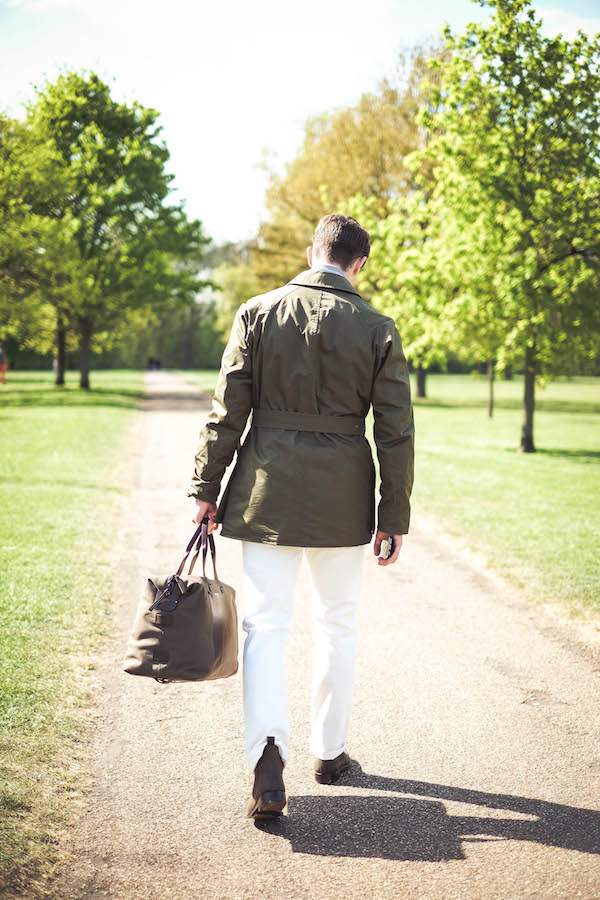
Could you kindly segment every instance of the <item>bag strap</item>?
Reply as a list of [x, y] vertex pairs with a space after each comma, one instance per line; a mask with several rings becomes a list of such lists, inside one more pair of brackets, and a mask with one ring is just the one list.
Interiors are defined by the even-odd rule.
[[216, 567], [216, 548], [214, 538], [212, 533], [208, 533], [208, 516], [202, 520], [200, 527], [200, 535], [197, 542], [196, 551], [192, 559], [188, 573], [190, 577], [201, 549], [202, 551], [202, 561], [203, 577], [206, 578], [206, 560], [208, 552], [208, 547], [210, 547], [214, 576], [215, 580], [220, 583]]
[[181, 562], [177, 571], [177, 576], [181, 576], [187, 559], [198, 537], [201, 536], [202, 527], [202, 523], [200, 523], [197, 528], [187, 546], [185, 554]]

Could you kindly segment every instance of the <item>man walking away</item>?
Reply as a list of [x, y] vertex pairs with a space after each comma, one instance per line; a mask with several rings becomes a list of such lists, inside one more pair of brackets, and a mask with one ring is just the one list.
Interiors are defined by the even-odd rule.
[[[258, 819], [280, 815], [286, 803], [283, 770], [288, 758], [289, 734], [285, 653], [291, 619], [294, 589], [303, 556], [307, 561], [313, 586], [312, 611], [315, 634], [315, 652], [312, 682], [310, 747], [315, 759], [314, 774], [319, 783], [334, 784], [351, 761], [345, 747], [351, 712], [357, 629], [357, 612], [363, 576], [364, 550], [376, 530], [373, 550], [380, 566], [395, 563], [408, 528], [413, 477], [414, 427], [407, 364], [394, 320], [379, 313], [361, 298], [354, 286], [370, 252], [369, 234], [354, 219], [333, 213], [320, 220], [307, 253], [309, 268], [280, 288], [248, 300], [238, 309], [223, 357], [211, 411], [200, 436], [189, 495], [197, 499], [196, 523], [209, 516], [211, 531], [222, 522], [222, 535], [242, 541], [244, 613], [243, 688], [247, 763], [255, 778], [247, 815]], [[374, 434], [382, 482], [375, 529], [375, 472], [370, 446], [365, 436], [365, 420], [372, 405], [374, 418]], [[216, 505], [222, 478], [238, 447], [238, 459], [217, 510]], [[393, 537], [393, 553], [386, 559], [379, 556], [383, 541]], [[251, 425], [241, 448], [239, 442], [251, 412]]]

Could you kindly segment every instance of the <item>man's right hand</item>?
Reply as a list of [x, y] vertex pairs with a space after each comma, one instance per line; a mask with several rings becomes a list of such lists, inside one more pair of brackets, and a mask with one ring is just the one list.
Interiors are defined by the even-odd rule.
[[209, 521], [208, 526], [208, 533], [218, 530], [218, 524], [214, 522], [214, 517], [217, 512], [217, 507], [215, 503], [211, 503], [206, 501], [202, 501], [196, 498], [195, 502], [198, 508], [192, 521], [199, 525], [202, 521], [204, 517], [208, 516]]
[[[378, 559], [378, 564], [385, 566], [395, 563], [397, 560], [401, 549], [403, 536], [399, 534], [390, 535], [389, 533], [377, 530], [374, 545], [374, 554]], [[382, 541], [390, 537], [393, 537], [394, 545], [394, 553], [387, 559], [379, 558]]]

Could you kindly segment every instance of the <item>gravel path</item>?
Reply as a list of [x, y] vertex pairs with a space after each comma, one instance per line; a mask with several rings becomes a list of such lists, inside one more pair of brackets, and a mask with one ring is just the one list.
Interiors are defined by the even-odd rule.
[[[258, 826], [244, 817], [251, 783], [245, 769], [240, 675], [214, 683], [166, 686], [123, 673], [120, 662], [145, 573], [174, 568], [192, 531], [193, 502], [185, 497], [198, 432], [208, 407], [205, 397], [173, 375], [152, 372], [146, 376], [147, 394], [136, 426], [131, 498], [116, 543], [132, 598], [117, 609], [118, 634], [102, 660], [103, 697], [94, 748], [95, 785], [65, 845], [65, 873], [54, 884], [54, 896], [63, 900], [110, 898], [117, 900], [201, 900], [245, 898], [440, 898], [444, 899], [600, 898], [600, 656], [539, 610], [532, 609], [420, 524], [417, 514], [399, 564], [386, 570], [367, 560], [368, 586], [363, 597], [355, 703], [349, 745], [353, 764], [343, 781], [330, 788], [314, 782], [308, 746], [310, 631], [307, 571], [300, 582], [289, 654], [291, 744], [286, 776], [288, 814], [274, 824]], [[225, 582], [241, 586], [240, 542], [217, 537], [221, 576]]]

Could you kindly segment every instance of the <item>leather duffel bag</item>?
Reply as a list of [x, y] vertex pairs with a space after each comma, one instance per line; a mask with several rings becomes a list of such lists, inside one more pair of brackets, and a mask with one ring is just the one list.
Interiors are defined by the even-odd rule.
[[[234, 588], [220, 581], [216, 568], [216, 550], [213, 535], [208, 533], [208, 519], [205, 517], [189, 543], [182, 561], [175, 574], [148, 578], [137, 612], [128, 643], [123, 669], [130, 674], [152, 677], [161, 683], [201, 681], [229, 677], [238, 671], [238, 627]], [[212, 556], [214, 579], [206, 577], [206, 560], [208, 546]], [[202, 551], [202, 576], [191, 576], [200, 551]], [[188, 557], [197, 540], [196, 549], [186, 578], [181, 577]]]

